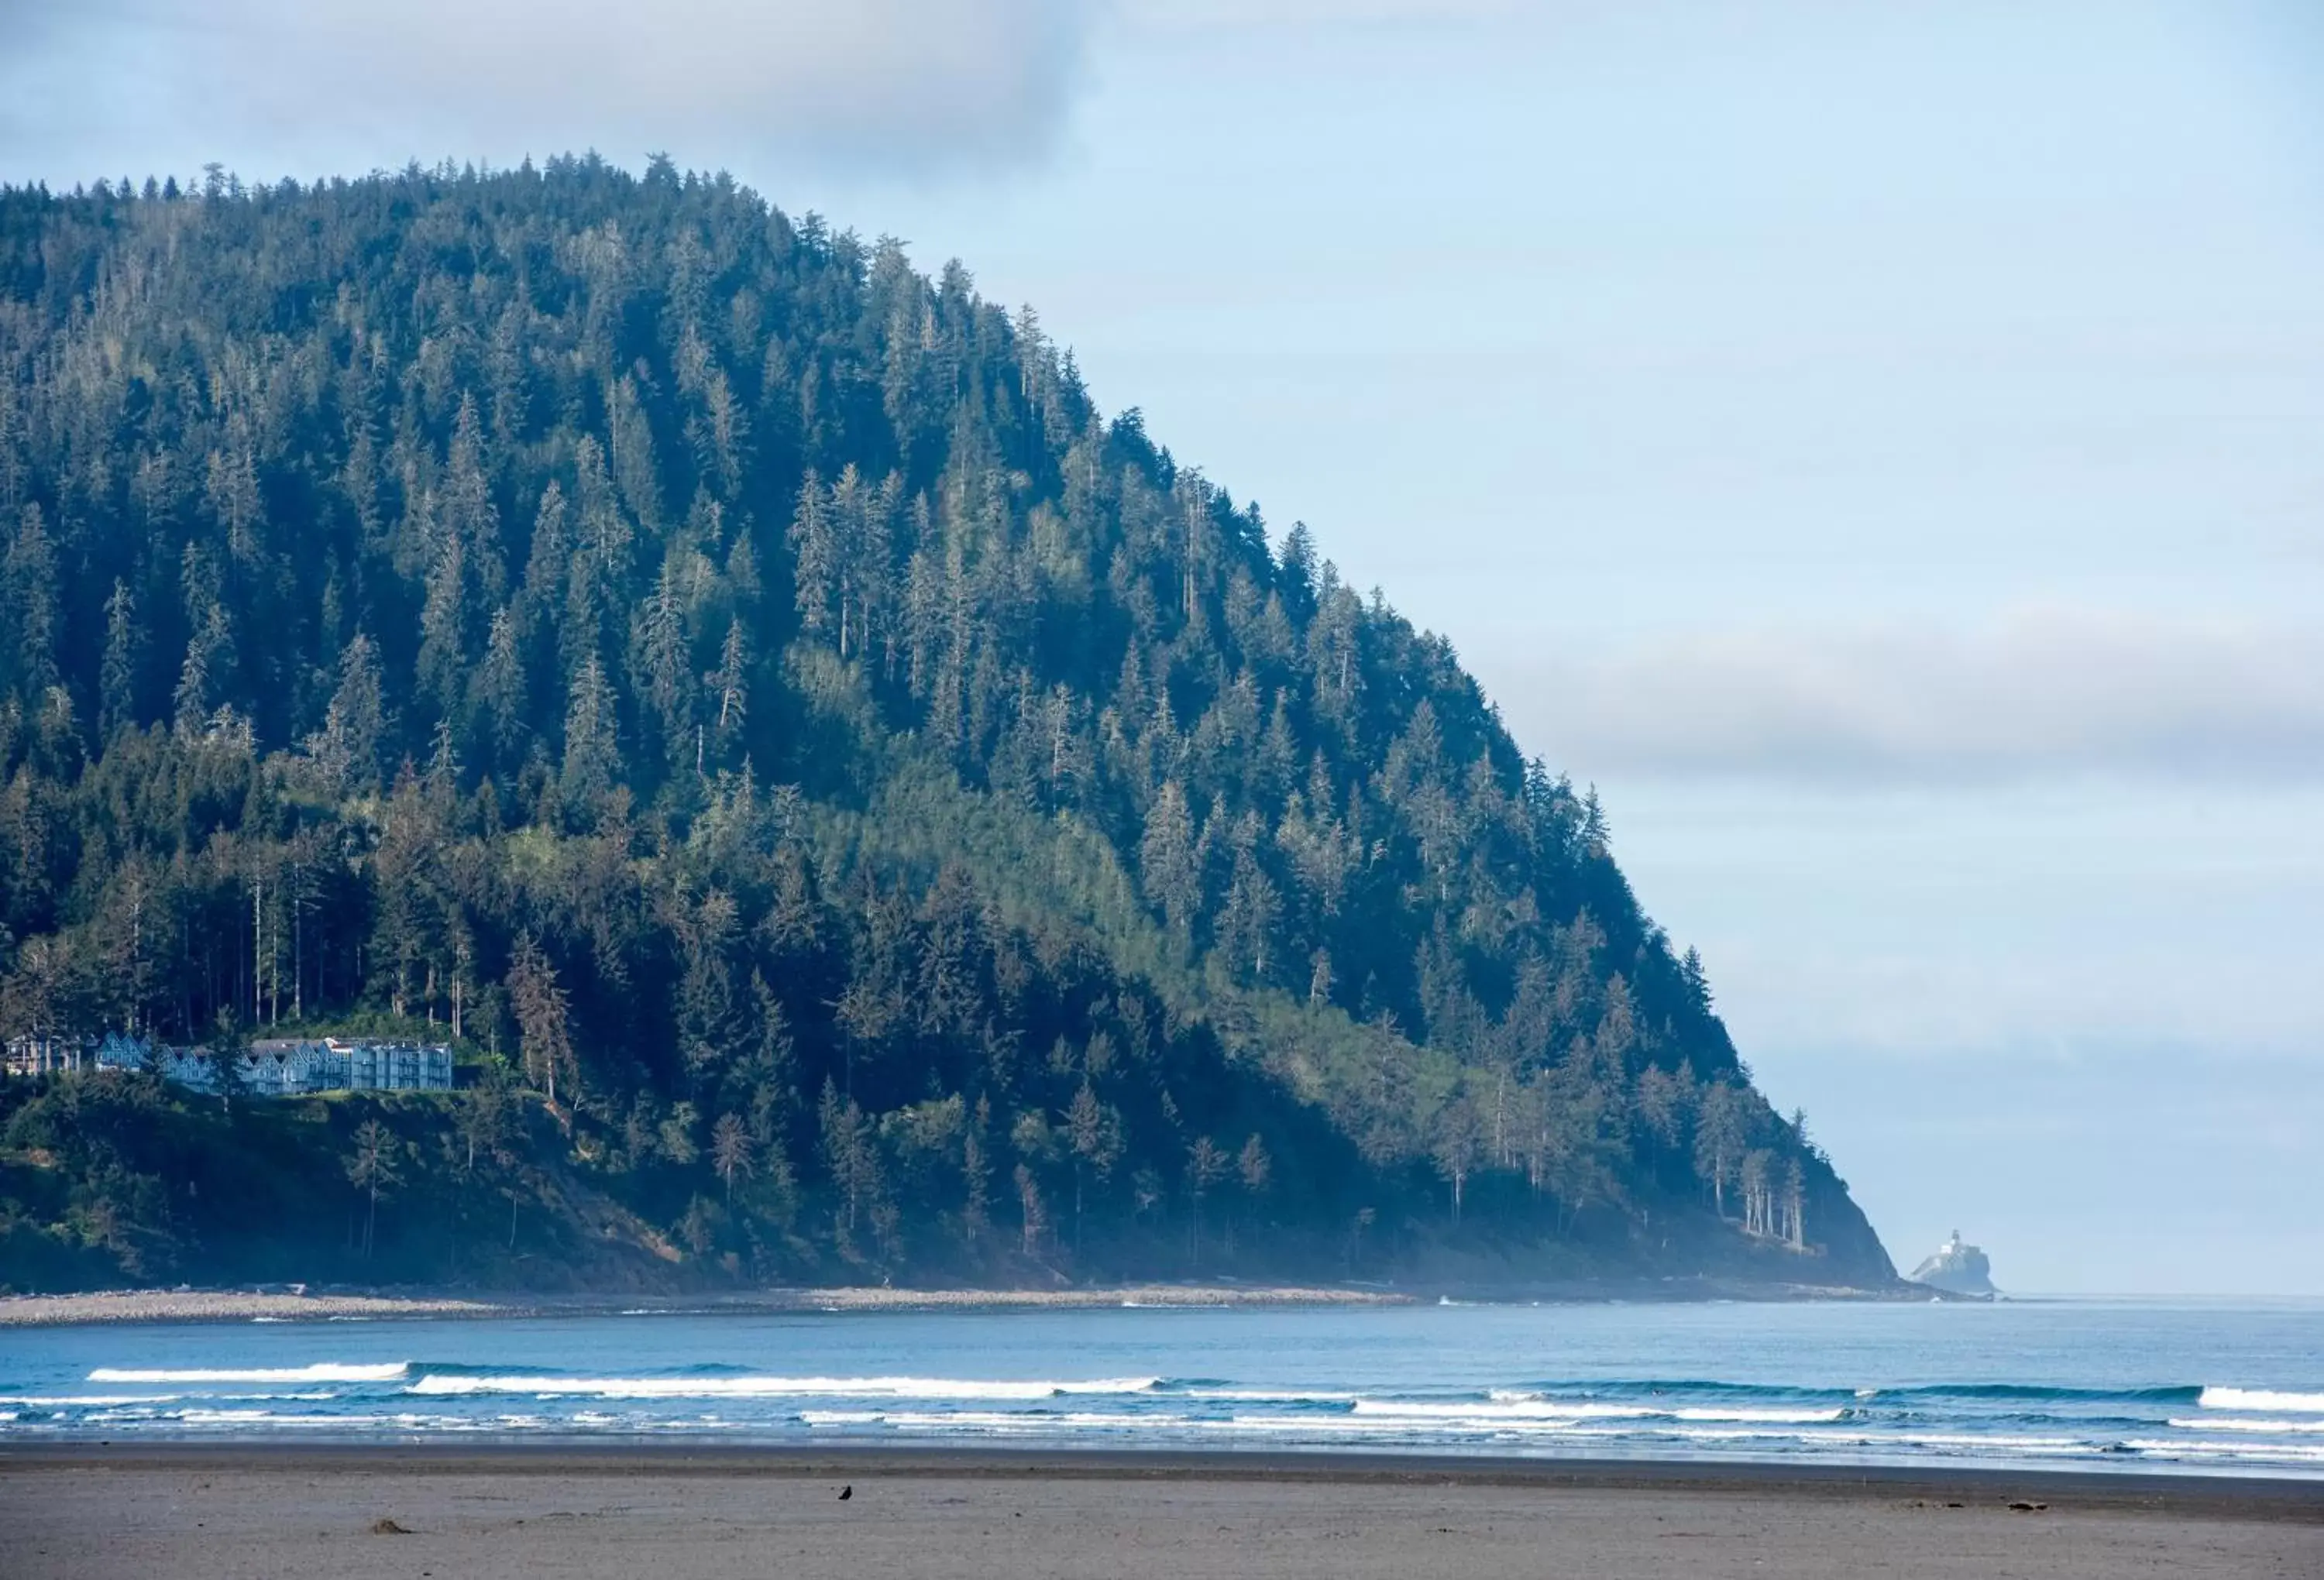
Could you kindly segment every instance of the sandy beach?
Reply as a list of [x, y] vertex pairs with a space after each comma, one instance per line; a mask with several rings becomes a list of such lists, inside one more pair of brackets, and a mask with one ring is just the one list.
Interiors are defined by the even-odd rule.
[[15, 1296], [0, 1299], [0, 1328], [99, 1323], [327, 1320], [336, 1318], [431, 1317], [483, 1317], [504, 1314], [511, 1309], [505, 1302], [466, 1299], [185, 1290], [181, 1291], [124, 1291], [71, 1294]]
[[32, 1448], [0, 1448], [0, 1522], [9, 1580], [188, 1580], [280, 1575], [486, 1580], [541, 1574], [590, 1580], [762, 1580], [766, 1576], [1186, 1577], [1592, 1576], [1594, 1580], [1715, 1575], [2041, 1577], [2052, 1580], [2324, 1575], [2324, 1484], [2111, 1475], [1811, 1472], [1775, 1467], [1267, 1456], [634, 1450], [277, 1447]]
[[1410, 1305], [1414, 1296], [1392, 1291], [1326, 1287], [1194, 1285], [1138, 1285], [1053, 1290], [919, 1290], [881, 1287], [782, 1288], [693, 1295], [616, 1296], [445, 1295], [221, 1290], [141, 1290], [0, 1297], [0, 1328], [98, 1323], [325, 1320], [351, 1318], [475, 1318], [596, 1314], [614, 1310], [691, 1312], [1075, 1309], [1134, 1306], [1211, 1308]]

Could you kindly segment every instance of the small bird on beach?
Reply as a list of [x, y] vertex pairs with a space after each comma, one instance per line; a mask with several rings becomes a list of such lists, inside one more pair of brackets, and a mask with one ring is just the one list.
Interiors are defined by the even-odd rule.
[[838, 1501], [849, 1501], [853, 1494], [853, 1488], [851, 1484], [843, 1487], [838, 1495]]

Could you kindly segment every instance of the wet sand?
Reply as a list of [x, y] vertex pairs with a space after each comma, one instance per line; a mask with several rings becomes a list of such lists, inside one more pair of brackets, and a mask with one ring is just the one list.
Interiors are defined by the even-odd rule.
[[1701, 1577], [2023, 1576], [2059, 1580], [2324, 1575], [2324, 1484], [2104, 1474], [1818, 1471], [1776, 1467], [1301, 1456], [655, 1449], [26, 1447], [0, 1446], [0, 1571], [11, 1580], [208, 1580], [234, 1576], [623, 1580], [764, 1580], [770, 1576], [991, 1576], [998, 1580], [1229, 1576], [1300, 1580]]

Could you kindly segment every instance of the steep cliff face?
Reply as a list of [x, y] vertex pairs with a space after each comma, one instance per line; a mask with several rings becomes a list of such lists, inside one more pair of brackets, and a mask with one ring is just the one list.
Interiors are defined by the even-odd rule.
[[[1597, 800], [1519, 752], [1450, 646], [1345, 585], [1303, 527], [1280, 534], [1120, 415], [1107, 420], [1036, 320], [984, 303], [957, 264], [927, 279], [896, 248], [790, 220], [731, 183], [564, 161], [493, 177], [447, 171], [202, 197], [8, 193], [0, 202], [0, 504], [10, 639], [0, 647], [0, 943], [10, 1032], [218, 1042], [293, 1024], [432, 1025], [459, 1045], [468, 1095], [314, 1106], [307, 1130], [243, 1104], [218, 1116], [163, 1091], [12, 1094], [14, 1228], [62, 1256], [181, 1266], [198, 1246], [272, 1264], [265, 1235], [413, 1275], [515, 1276], [529, 1206], [592, 1193], [638, 1226], [643, 1277], [1416, 1274], [1517, 1283], [1605, 1276], [1880, 1284], [1894, 1270], [1827, 1159], [1751, 1087], [1700, 967], [1645, 916], [1613, 859]], [[270, 1126], [272, 1230], [215, 1218], [167, 1139], [215, 1125]], [[302, 1209], [340, 1226], [385, 1159], [390, 1234], [294, 1231]], [[535, 1249], [530, 1277], [593, 1265], [578, 1243]]]

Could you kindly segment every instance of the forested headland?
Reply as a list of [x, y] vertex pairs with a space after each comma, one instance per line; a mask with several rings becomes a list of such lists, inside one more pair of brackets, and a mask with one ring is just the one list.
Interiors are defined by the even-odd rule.
[[1450, 646], [1345, 583], [1303, 526], [1281, 530], [1093, 396], [1034, 316], [982, 300], [961, 265], [921, 275], [899, 246], [782, 213], [726, 178], [621, 170], [590, 157], [489, 174], [446, 168], [302, 186], [120, 184], [0, 197], [0, 1035], [69, 1037], [120, 1030], [181, 1045], [361, 1028], [453, 1042], [460, 1090], [272, 1101], [189, 1094], [148, 1076], [89, 1072], [0, 1080], [0, 1285], [284, 1279], [606, 1288], [777, 1282], [1034, 1283], [1142, 1277], [1421, 1279], [1537, 1287], [1594, 1279], [1883, 1285], [1894, 1270], [1822, 1152], [1759, 1096], [1720, 1021], [1700, 962], [1647, 919], [1614, 861], [1598, 800], [1518, 749]]

